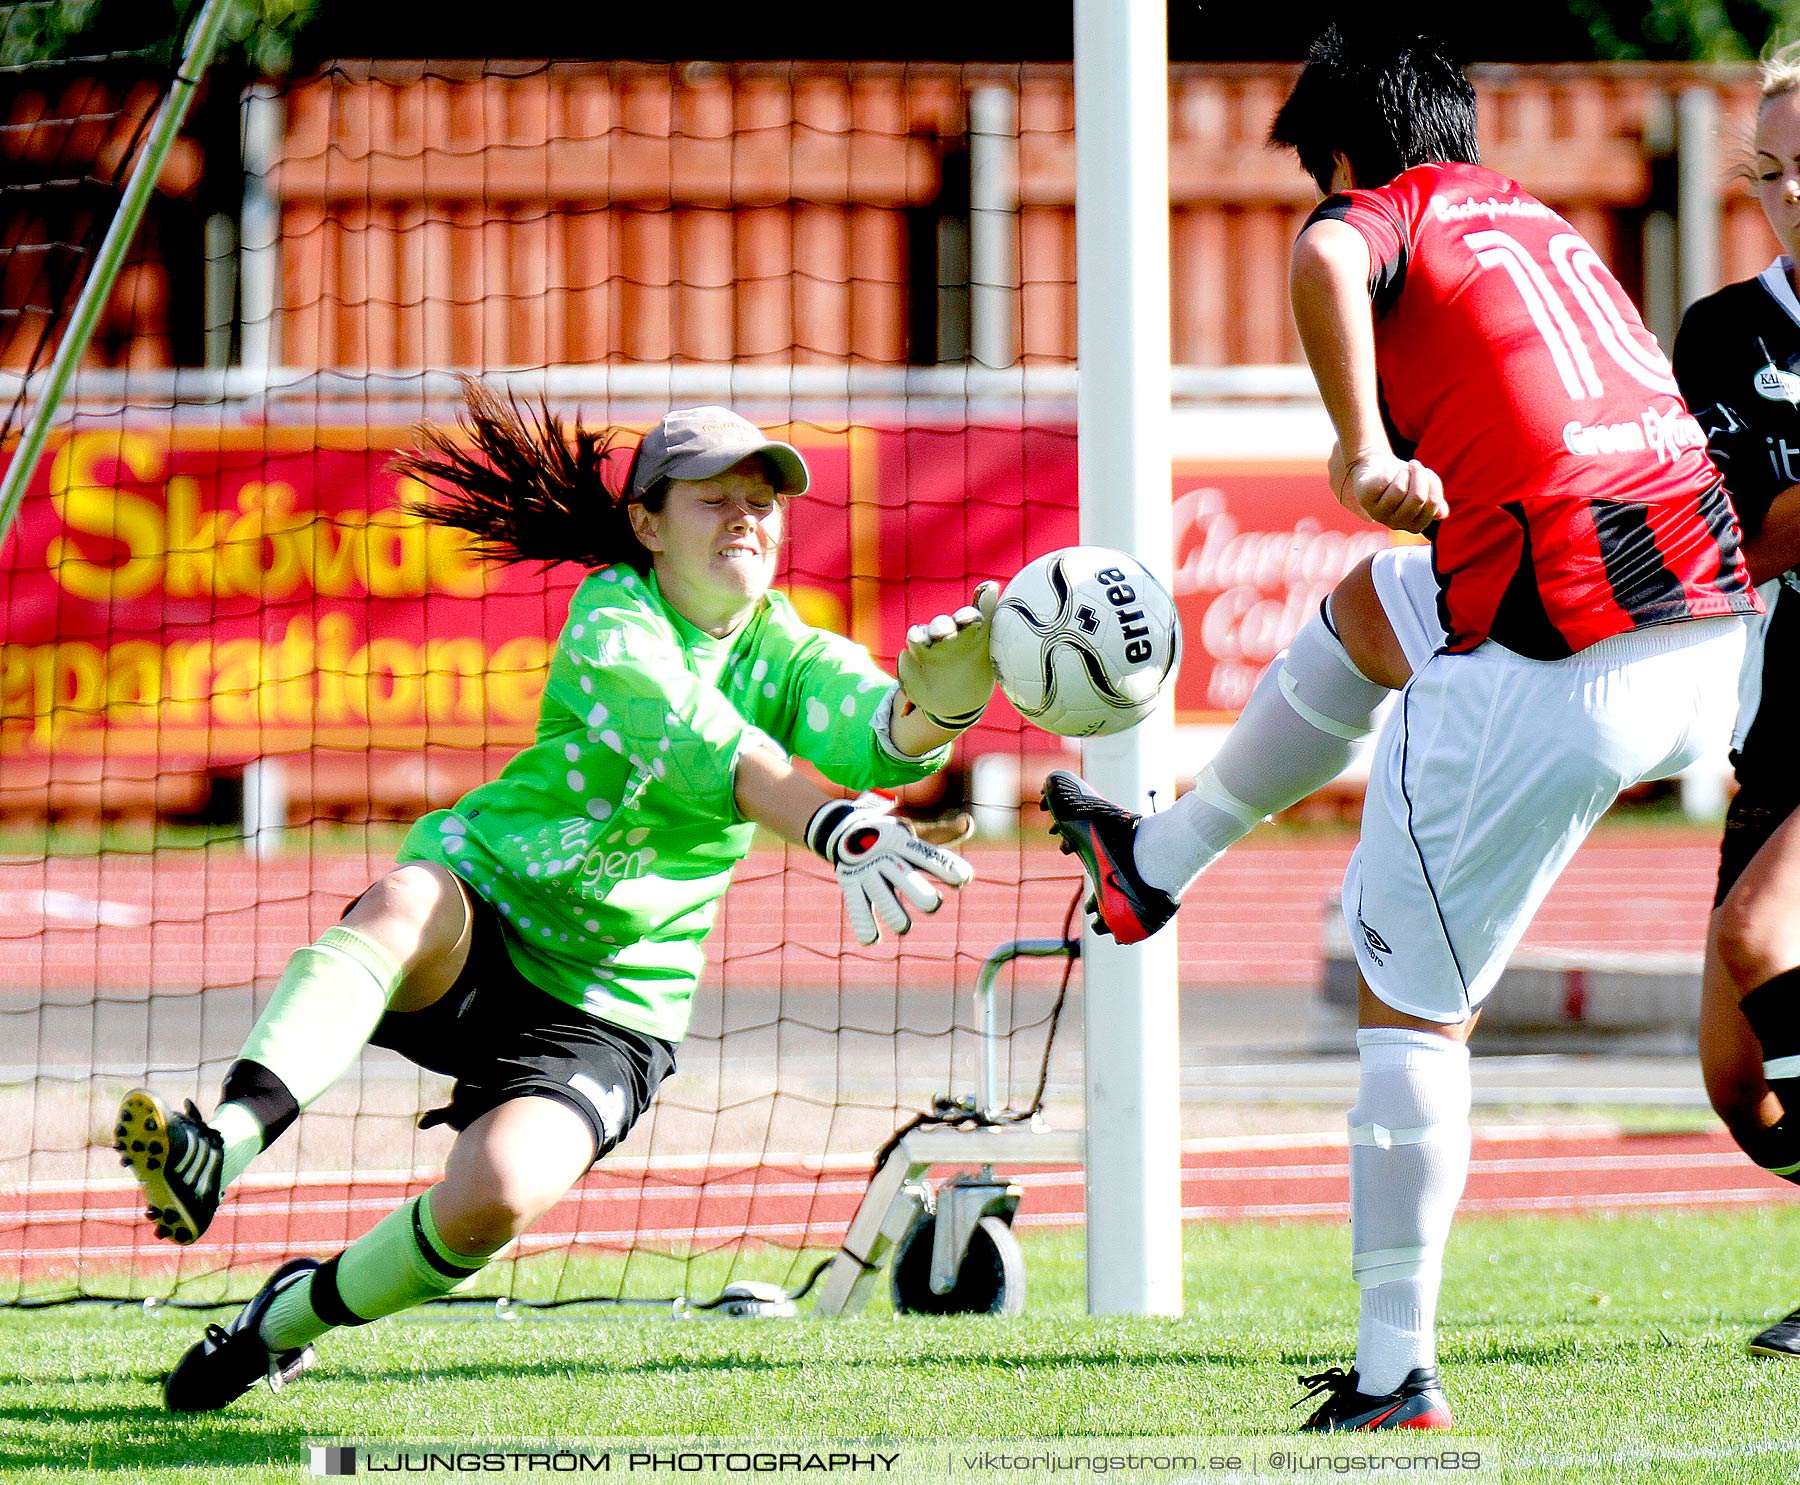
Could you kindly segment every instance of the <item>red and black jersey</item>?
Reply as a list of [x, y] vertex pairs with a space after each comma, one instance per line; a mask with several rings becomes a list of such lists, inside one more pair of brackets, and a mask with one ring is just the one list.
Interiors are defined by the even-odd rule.
[[1512, 181], [1472, 164], [1428, 164], [1409, 169], [1381, 188], [1333, 195], [1312, 215], [1352, 225], [1369, 244], [1379, 390], [1397, 450], [1418, 459], [1442, 476], [1449, 513], [1431, 535], [1448, 649], [1464, 652], [1491, 638], [1528, 658], [1558, 659], [1622, 631], [1696, 618], [1758, 611], [1742, 561], [1735, 515], [1665, 357], [1612, 275], [1571, 225]]

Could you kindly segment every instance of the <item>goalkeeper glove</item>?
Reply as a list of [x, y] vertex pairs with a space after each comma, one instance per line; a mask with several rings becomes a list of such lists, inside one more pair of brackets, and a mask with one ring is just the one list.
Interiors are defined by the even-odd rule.
[[868, 946], [880, 940], [878, 920], [903, 935], [913, 923], [902, 897], [924, 912], [935, 912], [941, 906], [942, 896], [920, 873], [921, 868], [949, 886], [960, 887], [973, 878], [972, 868], [961, 856], [921, 840], [907, 822], [862, 801], [832, 800], [821, 806], [812, 817], [805, 832], [806, 844], [832, 865], [845, 898], [848, 917], [860, 943]]
[[980, 719], [997, 682], [989, 652], [989, 625], [1001, 591], [998, 584], [988, 580], [978, 585], [969, 605], [910, 628], [898, 665], [898, 677], [908, 700], [945, 731], [960, 731]]

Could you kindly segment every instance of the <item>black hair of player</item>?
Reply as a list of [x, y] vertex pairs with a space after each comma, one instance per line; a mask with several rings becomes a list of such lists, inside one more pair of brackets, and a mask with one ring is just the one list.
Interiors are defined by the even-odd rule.
[[[387, 468], [421, 482], [438, 498], [404, 504], [406, 513], [472, 534], [475, 554], [500, 564], [574, 561], [592, 569], [620, 561], [646, 573], [653, 561], [632, 530], [628, 512], [629, 475], [615, 487], [604, 477], [621, 438], [617, 430], [592, 431], [577, 423], [570, 431], [545, 403], [530, 411], [469, 377], [461, 377], [465, 408], [459, 420], [465, 438], [428, 421], [414, 427], [415, 449], [398, 452]], [[668, 481], [658, 481], [639, 501], [654, 512], [663, 508]]]
[[1369, 24], [1343, 25], [1333, 24], [1315, 40], [1299, 78], [1274, 119], [1269, 143], [1293, 149], [1323, 195], [1330, 194], [1337, 152], [1349, 161], [1359, 186], [1378, 187], [1414, 165], [1438, 162], [1479, 163], [1475, 92], [1461, 68], [1441, 42], [1406, 28]]

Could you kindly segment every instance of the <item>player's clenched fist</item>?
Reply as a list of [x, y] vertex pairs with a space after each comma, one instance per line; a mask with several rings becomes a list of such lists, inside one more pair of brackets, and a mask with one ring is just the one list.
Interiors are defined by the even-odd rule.
[[943, 901], [939, 893], [920, 873], [927, 872], [949, 886], [960, 887], [972, 879], [972, 869], [963, 857], [920, 839], [910, 824], [879, 807], [835, 799], [817, 810], [806, 829], [806, 844], [832, 865], [846, 901], [846, 911], [860, 943], [868, 946], [880, 940], [880, 923], [903, 935], [913, 922], [901, 897], [926, 913], [937, 911]]
[[1340, 445], [1334, 445], [1328, 464], [1328, 476], [1341, 505], [1390, 529], [1418, 534], [1449, 513], [1440, 476], [1417, 460], [1403, 460], [1390, 453], [1362, 456], [1347, 463]]

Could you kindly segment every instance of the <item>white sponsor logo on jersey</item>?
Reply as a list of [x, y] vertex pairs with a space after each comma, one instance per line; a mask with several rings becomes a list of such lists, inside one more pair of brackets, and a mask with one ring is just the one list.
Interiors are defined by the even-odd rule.
[[1647, 407], [1638, 421], [1591, 425], [1572, 420], [1563, 428], [1562, 439], [1568, 453], [1583, 457], [1612, 454], [1652, 452], [1663, 462], [1671, 462], [1685, 449], [1706, 447], [1706, 435], [1696, 420], [1684, 410], [1673, 408], [1663, 411]]
[[1500, 199], [1492, 197], [1482, 200], [1471, 200], [1455, 205], [1435, 196], [1431, 203], [1434, 214], [1439, 221], [1454, 222], [1482, 218], [1491, 222], [1498, 218], [1538, 218], [1551, 217], [1556, 214], [1548, 207], [1534, 200]]
[[1757, 372], [1753, 384], [1757, 394], [1768, 400], [1786, 402], [1800, 407], [1800, 376], [1779, 369], [1772, 365], [1767, 365]]

